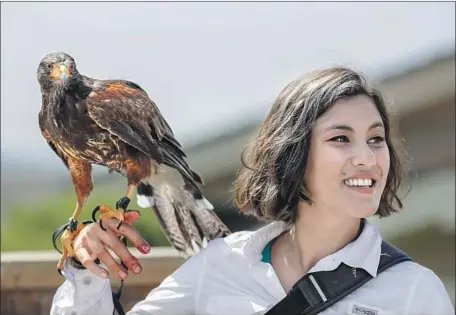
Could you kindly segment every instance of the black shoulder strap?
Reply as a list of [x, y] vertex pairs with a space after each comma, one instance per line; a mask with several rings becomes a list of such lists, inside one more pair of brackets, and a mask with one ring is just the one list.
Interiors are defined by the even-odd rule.
[[[332, 271], [324, 271], [308, 274], [302, 278], [293, 286], [288, 295], [268, 311], [265, 315], [315, 315], [339, 301], [372, 279], [372, 276], [364, 270], [359, 268], [352, 268], [342, 263], [338, 268]], [[411, 258], [404, 252], [383, 240], [381, 247], [381, 253], [378, 271], [378, 274], [400, 262], [411, 261]]]
[[[113, 303], [114, 305], [113, 315], [117, 312], [117, 315], [124, 315], [126, 314], [120, 301], [122, 292], [124, 285], [124, 280], [121, 280], [117, 292], [112, 292]], [[124, 245], [127, 245], [127, 241], [126, 237], [122, 237], [121, 240]], [[128, 270], [128, 268], [122, 260], [121, 262], [121, 266], [126, 270]]]

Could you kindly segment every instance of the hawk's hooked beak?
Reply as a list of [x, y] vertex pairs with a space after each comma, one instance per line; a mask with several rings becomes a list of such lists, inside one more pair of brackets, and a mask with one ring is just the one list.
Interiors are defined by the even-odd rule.
[[69, 71], [66, 65], [54, 65], [54, 68], [52, 72], [51, 73], [51, 77], [55, 79], [62, 79], [60, 80], [65, 81], [68, 79], [69, 75]]
[[64, 81], [66, 81], [69, 76], [69, 71], [67, 67], [63, 65], [61, 65], [60, 68], [60, 78]]

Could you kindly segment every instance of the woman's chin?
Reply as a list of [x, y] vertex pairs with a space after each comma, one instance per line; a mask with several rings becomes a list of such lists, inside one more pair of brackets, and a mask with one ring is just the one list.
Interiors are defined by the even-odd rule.
[[364, 206], [360, 205], [357, 205], [357, 206], [353, 208], [352, 216], [356, 218], [367, 218], [372, 216], [376, 213], [378, 209], [378, 205], [368, 205]]

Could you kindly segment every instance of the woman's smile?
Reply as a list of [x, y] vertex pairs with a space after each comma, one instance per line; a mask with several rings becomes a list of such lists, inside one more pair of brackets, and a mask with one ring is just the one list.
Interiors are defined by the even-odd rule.
[[370, 174], [356, 174], [358, 175], [351, 176], [351, 177], [344, 180], [343, 181], [343, 185], [350, 189], [352, 191], [366, 195], [371, 195], [373, 194], [375, 190], [375, 186], [378, 179], [378, 177], [374, 175]]

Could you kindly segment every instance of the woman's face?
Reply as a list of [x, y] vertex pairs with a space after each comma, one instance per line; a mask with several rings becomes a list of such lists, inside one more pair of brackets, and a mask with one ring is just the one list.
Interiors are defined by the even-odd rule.
[[373, 101], [368, 96], [358, 96], [338, 101], [323, 115], [318, 119], [312, 131], [311, 143], [305, 177], [306, 187], [315, 206], [336, 215], [347, 217], [363, 218], [373, 215], [377, 211], [382, 193], [384, 189], [390, 165], [389, 151], [385, 139], [385, 130], [379, 113]]

